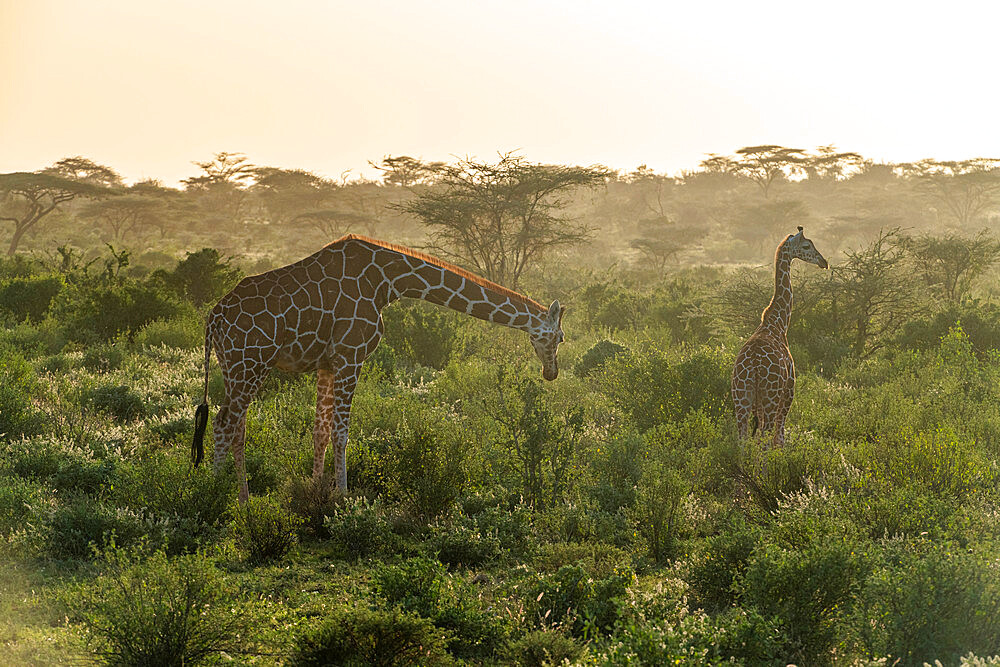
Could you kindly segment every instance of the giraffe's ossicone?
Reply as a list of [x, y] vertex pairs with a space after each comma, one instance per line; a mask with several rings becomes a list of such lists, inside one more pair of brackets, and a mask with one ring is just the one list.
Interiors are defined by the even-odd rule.
[[208, 416], [207, 394], [211, 353], [214, 348], [225, 384], [225, 397], [214, 420], [214, 465], [217, 471], [230, 451], [233, 456], [243, 502], [248, 498], [244, 454], [246, 412], [270, 370], [317, 373], [317, 401], [313, 440], [314, 448], [313, 479], [323, 476], [327, 444], [334, 442], [336, 485], [347, 491], [346, 450], [351, 403], [362, 364], [378, 345], [383, 333], [381, 309], [401, 297], [423, 299], [493, 323], [526, 331], [543, 367], [543, 378], [553, 380], [558, 375], [557, 350], [563, 339], [561, 323], [564, 310], [556, 300], [547, 308], [527, 297], [436, 258], [400, 246], [350, 234], [293, 264], [245, 278], [213, 308], [206, 322], [205, 355], [205, 386], [203, 400], [196, 412], [192, 457], [195, 466], [200, 462]]
[[761, 323], [738, 352], [732, 376], [731, 391], [739, 437], [743, 441], [748, 434], [751, 417], [755, 417], [754, 433], [773, 431], [772, 443], [776, 446], [784, 445], [784, 423], [794, 396], [795, 373], [793, 359], [787, 344], [787, 334], [792, 306], [790, 266], [793, 259], [799, 259], [825, 269], [829, 267], [827, 261], [803, 233], [803, 229], [800, 225], [796, 234], [789, 235], [779, 243], [775, 256], [775, 286], [772, 300], [762, 314]]

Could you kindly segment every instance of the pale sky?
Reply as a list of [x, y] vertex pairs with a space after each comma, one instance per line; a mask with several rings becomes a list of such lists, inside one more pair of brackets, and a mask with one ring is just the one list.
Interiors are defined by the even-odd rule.
[[643, 163], [663, 173], [695, 168], [706, 152], [729, 153], [740, 147], [768, 142], [807, 149], [828, 143], [883, 161], [1000, 157], [1000, 2], [715, 2], [407, 0], [293, 1], [0, 0], [0, 172], [39, 169], [66, 155], [82, 155], [117, 169], [130, 181], [150, 177], [172, 184], [197, 172], [191, 161], [209, 159], [217, 151], [244, 152], [254, 164], [307, 169], [335, 178], [344, 170], [373, 175], [366, 162], [393, 153], [446, 161], [458, 156], [495, 157], [497, 151], [518, 150], [531, 161], [605, 165], [628, 171]]

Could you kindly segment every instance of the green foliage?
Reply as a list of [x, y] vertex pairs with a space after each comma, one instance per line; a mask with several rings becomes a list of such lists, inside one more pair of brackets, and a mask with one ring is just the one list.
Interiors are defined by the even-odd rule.
[[118, 345], [105, 343], [100, 343], [86, 346], [81, 359], [81, 365], [86, 369], [93, 371], [104, 373], [119, 369], [123, 365], [126, 354], [122, 347]]
[[663, 351], [647, 346], [628, 356], [606, 362], [602, 388], [622, 410], [631, 416], [634, 423], [643, 431], [664, 422], [679, 421], [690, 411], [700, 410], [714, 419], [729, 412], [729, 394], [732, 360], [731, 356], [722, 350], [702, 347], [693, 350]]
[[162, 320], [156, 320], [144, 326], [135, 337], [135, 343], [140, 346], [163, 346], [186, 349], [199, 348], [204, 345], [205, 331], [205, 324], [202, 319], [191, 315]]
[[47, 554], [56, 559], [86, 559], [92, 557], [95, 552], [111, 544], [132, 545], [141, 540], [152, 527], [139, 512], [111, 506], [102, 501], [96, 501], [85, 496], [76, 496], [68, 499], [53, 511], [48, 522]]
[[242, 272], [231, 265], [231, 259], [223, 260], [218, 250], [211, 248], [204, 248], [196, 252], [189, 252], [172, 271], [157, 270], [153, 277], [154, 282], [160, 282], [173, 291], [180, 297], [187, 300], [200, 309], [217, 301], [227, 292], [233, 288], [242, 276]]
[[295, 667], [338, 665], [353, 667], [376, 665], [382, 667], [429, 666], [454, 664], [445, 651], [445, 635], [427, 620], [416, 615], [396, 609], [390, 611], [342, 608], [331, 615], [322, 626], [302, 637], [289, 663]]
[[178, 306], [168, 295], [155, 288], [132, 283], [110, 283], [90, 285], [74, 285], [60, 292], [53, 305], [53, 311], [70, 340], [85, 343], [111, 340], [120, 335], [125, 335], [130, 339], [150, 322], [170, 318], [178, 311]]
[[738, 519], [725, 527], [723, 531], [707, 539], [701, 551], [689, 560], [685, 568], [685, 578], [689, 584], [693, 605], [714, 612], [728, 608], [735, 603], [738, 592], [737, 588], [755, 547], [759, 544], [761, 538], [760, 533]]
[[830, 662], [830, 652], [837, 642], [839, 623], [864, 575], [861, 557], [853, 552], [850, 546], [841, 542], [827, 542], [793, 550], [770, 545], [752, 552], [739, 587], [741, 600], [757, 609], [765, 616], [779, 619], [789, 639], [788, 655], [800, 661], [813, 664]]
[[477, 597], [455, 578], [451, 577], [440, 563], [427, 559], [418, 558], [408, 560], [398, 565], [382, 566], [375, 569], [372, 576], [374, 592], [389, 604], [430, 619], [449, 634], [448, 650], [457, 657], [481, 659], [491, 655], [506, 637], [506, 629], [496, 615], [482, 609]]
[[574, 372], [581, 377], [586, 377], [601, 369], [607, 361], [621, 357], [629, 353], [627, 348], [612, 341], [606, 340], [600, 340], [586, 352], [574, 368]]
[[584, 654], [584, 647], [571, 637], [560, 631], [548, 628], [529, 632], [509, 644], [505, 652], [505, 657], [509, 664], [516, 665], [520, 667], [545, 667], [549, 665], [559, 665], [568, 662], [573, 665]]
[[60, 276], [48, 275], [33, 276], [8, 279], [0, 283], [0, 312], [6, 312], [15, 322], [22, 322], [26, 320], [32, 323], [39, 323], [48, 312], [53, 301], [65, 285], [64, 281]]
[[903, 665], [919, 665], [935, 659], [954, 665], [963, 654], [970, 651], [986, 655], [994, 653], [1000, 644], [1000, 586], [997, 582], [994, 558], [942, 547], [905, 549], [897, 555], [891, 548], [889, 561], [867, 580], [855, 613], [855, 627], [869, 656], [887, 656]]
[[16, 476], [0, 477], [0, 538], [5, 538], [18, 531], [33, 529], [41, 522], [47, 505], [46, 490], [34, 482]]
[[383, 344], [388, 343], [401, 359], [412, 365], [432, 368], [440, 370], [446, 365], [457, 342], [457, 335], [461, 321], [459, 315], [441, 308], [422, 303], [395, 304], [382, 312], [385, 331]]
[[657, 563], [661, 563], [675, 554], [681, 513], [681, 504], [689, 488], [683, 479], [680, 470], [669, 467], [656, 459], [648, 463], [638, 484], [635, 503], [631, 511], [631, 515], [637, 530], [643, 537], [647, 546], [648, 555]]
[[146, 407], [142, 398], [128, 386], [122, 385], [100, 385], [85, 392], [82, 398], [85, 404], [95, 411], [106, 414], [121, 422], [126, 422], [141, 418], [144, 414]]
[[332, 544], [343, 558], [352, 559], [363, 558], [378, 554], [391, 553], [398, 547], [399, 539], [393, 532], [384, 505], [378, 500], [369, 501], [362, 497], [346, 498], [343, 504], [327, 517], [325, 525]]
[[107, 665], [193, 665], [204, 664], [224, 651], [240, 649], [240, 635], [245, 629], [244, 617], [234, 608], [217, 570], [204, 555], [194, 554], [168, 559], [163, 552], [157, 552], [144, 561], [133, 561], [121, 552], [111, 551], [107, 570], [92, 585], [78, 588], [69, 600], [70, 611], [84, 625], [89, 648]]
[[252, 497], [234, 512], [233, 531], [237, 547], [251, 565], [257, 565], [281, 561], [297, 543], [297, 530], [300, 520], [286, 512], [272, 497]]
[[40, 417], [32, 404], [32, 397], [39, 395], [40, 387], [33, 369], [19, 353], [9, 348], [0, 348], [0, 434], [8, 438], [34, 433], [41, 427]]
[[539, 576], [534, 584], [526, 590], [525, 605], [527, 617], [540, 627], [551, 626], [564, 626], [573, 636], [582, 637], [610, 631], [620, 616], [625, 596], [635, 577], [629, 569], [617, 570], [603, 579], [593, 579], [581, 566], [569, 565], [560, 568], [555, 574]]

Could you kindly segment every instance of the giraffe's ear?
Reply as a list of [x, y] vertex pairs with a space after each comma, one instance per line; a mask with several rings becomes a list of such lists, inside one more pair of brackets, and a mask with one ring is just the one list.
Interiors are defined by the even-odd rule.
[[548, 309], [548, 321], [554, 325], [558, 324], [561, 319], [562, 308], [558, 300], [554, 300]]

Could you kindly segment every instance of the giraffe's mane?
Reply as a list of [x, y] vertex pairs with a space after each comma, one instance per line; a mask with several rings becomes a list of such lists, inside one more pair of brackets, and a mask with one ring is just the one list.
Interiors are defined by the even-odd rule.
[[484, 288], [508, 298], [515, 302], [535, 307], [543, 313], [547, 312], [547, 308], [538, 302], [520, 293], [505, 287], [437, 257], [400, 245], [357, 234], [347, 234], [329, 244], [331, 246], [352, 240], [360, 241], [412, 257], [449, 271]]

